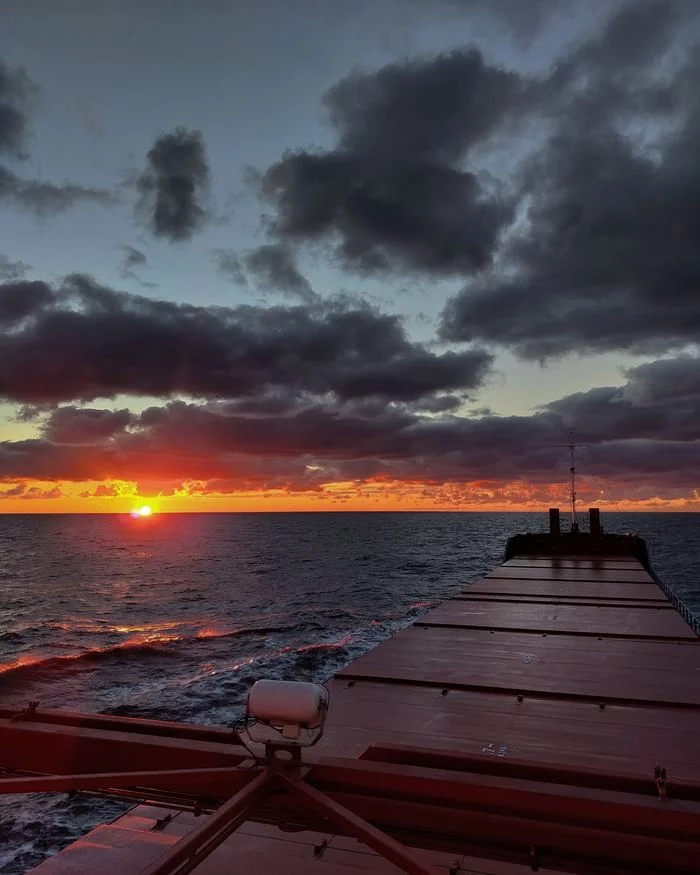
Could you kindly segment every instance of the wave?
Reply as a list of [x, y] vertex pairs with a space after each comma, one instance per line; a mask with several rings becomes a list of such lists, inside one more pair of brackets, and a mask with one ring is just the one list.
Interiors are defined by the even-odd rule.
[[[0, 684], [14, 677], [25, 681], [30, 677], [42, 680], [46, 675], [73, 670], [89, 669], [97, 663], [112, 660], [162, 658], [175, 657], [183, 646], [196, 646], [201, 643], [221, 639], [277, 636], [304, 629], [307, 636], [314, 624], [265, 625], [227, 629], [205, 625], [193, 630], [192, 626], [205, 621], [164, 621], [138, 624], [114, 624], [104, 620], [84, 620], [76, 618], [51, 624], [57, 630], [84, 633], [132, 634], [126, 640], [109, 645], [93, 646], [77, 652], [48, 656], [25, 654], [0, 664]], [[432, 602], [420, 601], [410, 605], [401, 613], [385, 620], [372, 620], [365, 626], [349, 631], [331, 632], [319, 640], [261, 651], [233, 662], [207, 663], [205, 670], [188, 681], [196, 680], [202, 677], [237, 671], [261, 662], [269, 664], [307, 661], [311, 658], [336, 669], [374, 646], [389, 635], [413, 621], [432, 606]]]
[[372, 620], [367, 624], [351, 630], [330, 632], [322, 640], [286, 645], [270, 650], [265, 650], [233, 660], [206, 664], [197, 672], [175, 681], [175, 686], [184, 688], [217, 678], [221, 681], [225, 678], [232, 684], [239, 683], [241, 678], [253, 679], [262, 676], [278, 679], [324, 682], [351, 661], [370, 650], [386, 638], [415, 621], [417, 614], [425, 612], [433, 603], [421, 602], [410, 606], [404, 613], [391, 620]]
[[199, 640], [215, 638], [236, 638], [257, 635], [264, 636], [283, 633], [291, 631], [297, 628], [297, 625], [288, 625], [286, 626], [269, 626], [245, 628], [237, 629], [229, 631], [223, 631], [204, 629], [199, 631], [193, 636], [193, 640]]
[[339, 637], [328, 640], [295, 645], [287, 645], [271, 650], [266, 650], [231, 661], [205, 664], [199, 672], [177, 680], [175, 684], [180, 687], [188, 687], [204, 680], [216, 677], [233, 679], [243, 671], [245, 675], [247, 668], [264, 665], [269, 667], [266, 677], [275, 677], [279, 679], [294, 679], [290, 673], [291, 667], [298, 666], [300, 661], [311, 659], [316, 670], [313, 677], [307, 678], [316, 681], [327, 679], [329, 673], [323, 671], [322, 667], [330, 663], [339, 667], [349, 661], [352, 648], [360, 643], [366, 630], [355, 630], [343, 634]]
[[176, 655], [173, 645], [193, 644], [214, 639], [222, 639], [255, 636], [264, 636], [291, 631], [292, 627], [269, 626], [237, 629], [222, 631], [210, 628], [201, 629], [190, 635], [163, 635], [149, 633], [113, 645], [93, 647], [76, 653], [45, 657], [26, 654], [5, 662], [0, 662], [0, 679], [5, 680], [7, 676], [21, 674], [23, 679], [30, 674], [39, 675], [72, 667], [88, 666], [92, 664], [112, 659], [160, 657], [172, 657]]
[[148, 643], [133, 643], [126, 642], [110, 647], [94, 648], [78, 653], [44, 657], [26, 654], [4, 663], [0, 663], [0, 679], [4, 680], [7, 676], [20, 674], [24, 677], [29, 674], [42, 674], [71, 666], [94, 663], [118, 657], [131, 656], [139, 657], [156, 655], [160, 656], [168, 654], [167, 648], [162, 644]]

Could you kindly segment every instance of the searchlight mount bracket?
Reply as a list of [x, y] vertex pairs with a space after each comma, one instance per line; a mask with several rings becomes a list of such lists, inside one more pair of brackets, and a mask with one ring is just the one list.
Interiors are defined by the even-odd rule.
[[[323, 685], [304, 682], [265, 680], [257, 680], [249, 690], [242, 726], [238, 731], [240, 741], [258, 764], [274, 765], [297, 769], [302, 763], [302, 749], [314, 746], [322, 737], [329, 704], [329, 690]], [[264, 745], [264, 754], [260, 756], [251, 745]]]

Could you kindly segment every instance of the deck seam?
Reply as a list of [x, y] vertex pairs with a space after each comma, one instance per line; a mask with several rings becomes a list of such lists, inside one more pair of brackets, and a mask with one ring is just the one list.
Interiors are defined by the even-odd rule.
[[[566, 575], [558, 576], [548, 576], [536, 577], [534, 574], [525, 576], [519, 576], [516, 574], [498, 574], [490, 571], [482, 580], [505, 580], [535, 582], [558, 583], [585, 584], [589, 583], [627, 585], [654, 586], [656, 582], [652, 579], [646, 580], [638, 579], [634, 580], [626, 579], [614, 579], [595, 577], [567, 577]], [[536, 569], [539, 571], [545, 569]]]
[[[578, 597], [582, 600], [574, 602], [563, 600], [559, 596], [548, 599], [544, 597], [527, 597], [525, 602], [522, 597], [494, 597], [490, 595], [479, 593], [470, 594], [464, 593], [452, 597], [454, 601], [475, 602], [481, 601], [493, 603], [502, 603], [554, 605], [611, 608], [628, 607], [632, 608], [660, 610], [674, 610], [673, 605], [669, 602], [654, 600], [617, 599], [610, 597], [595, 602], [591, 597]], [[610, 604], [601, 603], [601, 601], [614, 603]], [[617, 602], [626, 602], [621, 605]]]
[[546, 630], [520, 627], [506, 627], [444, 622], [417, 621], [414, 626], [421, 627], [459, 629], [472, 631], [476, 630], [541, 635], [547, 636], [552, 635], [565, 635], [575, 637], [608, 638], [622, 640], [631, 640], [652, 641], [674, 643], [696, 643], [695, 639], [685, 636], [672, 636], [616, 633], [595, 631], [596, 632], [566, 630], [562, 629], [552, 630]]
[[378, 683], [430, 688], [451, 691], [467, 691], [480, 692], [507, 697], [518, 697], [554, 700], [563, 700], [583, 702], [623, 705], [648, 708], [700, 711], [700, 704], [682, 701], [643, 699], [605, 695], [606, 696], [567, 692], [555, 692], [513, 687], [496, 687], [485, 685], [410, 679], [384, 676], [370, 676], [343, 672], [335, 677], [342, 681]]

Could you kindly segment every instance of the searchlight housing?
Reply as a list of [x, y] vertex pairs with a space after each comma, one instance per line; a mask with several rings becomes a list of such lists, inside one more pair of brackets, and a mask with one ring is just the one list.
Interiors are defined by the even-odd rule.
[[[298, 756], [299, 748], [314, 746], [322, 736], [329, 703], [329, 693], [326, 687], [315, 683], [271, 680], [257, 680], [250, 689], [247, 700], [244, 722], [244, 730], [251, 741], [265, 743], [269, 756], [276, 757], [276, 750], [283, 749]], [[263, 731], [261, 727], [271, 728], [282, 737], [281, 742]]]

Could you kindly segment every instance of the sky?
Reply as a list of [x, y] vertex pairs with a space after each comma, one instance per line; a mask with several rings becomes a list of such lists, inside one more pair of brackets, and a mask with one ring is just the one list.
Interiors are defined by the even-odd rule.
[[576, 435], [580, 502], [628, 510], [700, 510], [700, 7], [695, 0], [234, 0], [62, 0], [5, 0], [0, 35], [0, 512], [126, 512], [145, 503], [158, 511], [371, 510], [538, 510], [567, 501], [568, 441]]

